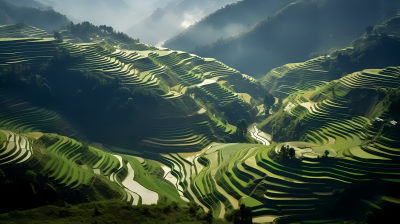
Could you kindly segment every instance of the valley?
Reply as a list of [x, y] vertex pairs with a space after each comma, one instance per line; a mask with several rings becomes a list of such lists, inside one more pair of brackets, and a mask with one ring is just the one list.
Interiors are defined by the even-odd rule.
[[[394, 218], [399, 207], [400, 133], [398, 109], [400, 105], [399, 13], [374, 26], [348, 44], [302, 61], [285, 58], [291, 63], [272, 62], [265, 67], [281, 64], [265, 71], [263, 76], [257, 79], [222, 62], [224, 58], [217, 54], [213, 58], [178, 50], [147, 45], [120, 32], [112, 32], [87, 22], [67, 25], [58, 31], [50, 32], [22, 22], [0, 26], [0, 188], [3, 206], [0, 210], [0, 223], [53, 223], [57, 220], [66, 223], [242, 223], [305, 224], [315, 223], [338, 224], [385, 223]], [[289, 13], [300, 5], [313, 7], [316, 1], [300, 1], [279, 7]], [[275, 10], [276, 15], [255, 26], [255, 30], [287, 15]], [[247, 60], [240, 61], [261, 71], [258, 59], [252, 62], [253, 57], [264, 58], [256, 53]], [[224, 54], [232, 50], [223, 51], [226, 42], [219, 47]], [[241, 41], [249, 37], [238, 35]], [[169, 43], [179, 44], [178, 38]]]

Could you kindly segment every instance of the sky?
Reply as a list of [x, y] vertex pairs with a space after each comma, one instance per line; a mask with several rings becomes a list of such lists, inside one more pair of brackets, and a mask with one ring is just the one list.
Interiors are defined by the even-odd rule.
[[56, 11], [66, 15], [72, 21], [76, 23], [86, 21], [88, 21], [96, 25], [111, 25], [117, 30], [124, 31], [145, 17], [151, 14], [151, 12], [158, 8], [164, 8], [170, 0], [93, 0], [36, 0], [46, 5], [52, 6]]

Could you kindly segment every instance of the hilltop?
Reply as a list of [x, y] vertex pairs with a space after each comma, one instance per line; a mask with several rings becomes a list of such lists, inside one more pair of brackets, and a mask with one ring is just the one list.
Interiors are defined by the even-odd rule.
[[283, 2], [279, 0], [245, 0], [239, 1], [227, 5], [208, 15], [176, 36], [164, 42], [163, 47], [185, 51], [191, 51], [198, 45], [210, 44], [221, 38], [226, 38], [242, 31], [250, 27], [263, 18], [267, 16], [277, 8]]
[[49, 7], [39, 1], [35, 0], [5, 0], [8, 2], [16, 6], [21, 7], [25, 7], [40, 8], [44, 9]]
[[[213, 57], [249, 75], [258, 77], [265, 72], [287, 63], [292, 63], [307, 60], [310, 53], [323, 50], [327, 50], [333, 47], [339, 48], [343, 48], [349, 45], [355, 38], [360, 36], [364, 33], [366, 26], [377, 23], [382, 18], [381, 1], [377, 0], [370, 0], [366, 1], [360, 0], [351, 1], [339, 0], [327, 0], [323, 1], [296, 1], [286, 6], [252, 26], [250, 29], [226, 39], [220, 39], [212, 44], [198, 47], [192, 52], [198, 55], [203, 56]], [[394, 4], [399, 4], [394, 1], [391, 1], [392, 6], [391, 10], [395, 9]], [[353, 19], [354, 12], [357, 12], [357, 19]]]
[[0, 25], [12, 24], [23, 21], [29, 21], [30, 25], [46, 30], [54, 30], [59, 28], [62, 26], [66, 25], [69, 21], [66, 16], [54, 11], [52, 8], [41, 8], [43, 9], [28, 7], [19, 7], [8, 2], [4, 0], [0, 0]]

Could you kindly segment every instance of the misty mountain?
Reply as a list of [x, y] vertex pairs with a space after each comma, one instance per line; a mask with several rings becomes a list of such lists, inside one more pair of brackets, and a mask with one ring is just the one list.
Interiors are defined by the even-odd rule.
[[172, 2], [165, 7], [156, 9], [152, 14], [137, 23], [124, 32], [131, 36], [139, 37], [142, 42], [153, 45], [160, 45], [166, 40], [178, 34], [205, 16], [230, 3], [234, 2], [234, 0], [220, 0], [218, 1], [214, 0], [210, 1], [198, 0], [183, 0], [179, 2], [176, 1]]
[[44, 8], [49, 7], [44, 4], [40, 2], [37, 0], [5, 0], [12, 4], [16, 6], [23, 7], [23, 6], [27, 7], [40, 8]]
[[64, 25], [68, 23], [69, 21], [66, 16], [59, 13], [51, 9], [41, 9], [29, 7], [19, 7], [12, 4], [4, 0], [0, 0], [0, 24], [8, 24], [16, 22], [24, 21], [30, 25], [38, 28], [50, 31], [57, 29]]
[[125, 30], [143, 18], [147, 16], [153, 11], [159, 7], [166, 7], [168, 2], [175, 2], [168, 0], [150, 0], [146, 1], [134, 0], [112, 0], [114, 1], [106, 0], [37, 0], [45, 4], [54, 7], [54, 9], [66, 15], [72, 21], [76, 23], [88, 21], [96, 25], [103, 25], [105, 24], [110, 25], [117, 30]]
[[384, 1], [376, 0], [336, 0], [314, 1], [301, 0], [294, 3], [289, 4], [256, 24], [248, 30], [239, 34], [226, 39], [220, 39], [212, 44], [198, 47], [192, 52], [198, 55], [215, 58], [240, 71], [255, 77], [267, 72], [273, 68], [288, 63], [303, 61], [308, 59], [310, 53], [323, 50], [327, 50], [333, 47], [340, 48], [347, 46], [353, 40], [364, 33], [367, 26], [376, 23], [381, 20], [383, 15], [388, 14], [395, 13], [394, 5], [399, 3], [393, 0]]
[[211, 44], [221, 37], [226, 38], [248, 28], [263, 18], [267, 16], [277, 8], [284, 0], [243, 0], [228, 5], [203, 18], [196, 24], [191, 26], [178, 35], [166, 41], [163, 46], [169, 48], [178, 50], [189, 51], [194, 49], [198, 45]]

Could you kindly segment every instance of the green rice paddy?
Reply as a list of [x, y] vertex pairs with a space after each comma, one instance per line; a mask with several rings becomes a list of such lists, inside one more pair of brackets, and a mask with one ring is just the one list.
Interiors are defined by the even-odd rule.
[[[276, 86], [275, 92], [282, 98], [287, 98], [288, 106], [284, 113], [303, 121], [309, 125], [303, 142], [269, 143], [265, 136], [259, 136], [258, 129], [254, 128], [253, 136], [264, 144], [218, 143], [218, 136], [233, 134], [235, 127], [210, 118], [205, 111], [181, 117], [167, 117], [151, 120], [147, 124], [154, 132], [142, 140], [138, 149], [125, 149], [110, 145], [111, 152], [84, 145], [71, 137], [39, 133], [53, 131], [55, 123], [60, 122], [61, 118], [56, 112], [32, 106], [18, 97], [14, 97], [0, 88], [0, 168], [11, 168], [24, 163], [44, 164], [42, 168], [60, 189], [92, 189], [106, 185], [120, 193], [118, 199], [135, 205], [144, 204], [194, 201], [206, 211], [212, 210], [215, 217], [223, 217], [230, 209], [238, 209], [242, 203], [251, 208], [254, 221], [262, 220], [270, 222], [281, 220], [287, 223], [335, 223], [343, 220], [321, 215], [320, 208], [331, 203], [334, 189], [341, 188], [351, 183], [364, 184], [371, 180], [394, 181], [399, 182], [400, 130], [399, 126], [391, 126], [390, 131], [380, 134], [381, 123], [362, 116], [348, 116], [351, 103], [345, 97], [350, 90], [358, 88], [395, 87], [399, 85], [400, 67], [391, 67], [380, 70], [366, 70], [351, 74], [329, 84], [332, 78], [327, 70], [319, 64], [324, 59], [320, 57], [303, 63], [289, 64], [272, 70], [263, 81], [267, 88]], [[241, 94], [247, 99], [241, 100], [235, 92], [218, 82], [219, 78], [242, 74], [214, 59], [200, 57], [183, 52], [161, 49], [129, 51], [119, 50], [112, 52], [102, 47], [100, 43], [54, 43], [52, 39], [33, 38], [44, 34], [33, 28], [26, 28], [23, 34], [29, 38], [0, 38], [0, 66], [23, 62], [33, 66], [50, 59], [56, 47], [66, 47], [73, 54], [86, 54], [84, 58], [68, 66], [69, 73], [87, 70], [101, 71], [109, 77], [118, 77], [125, 86], [160, 90], [165, 74], [176, 75], [180, 83], [173, 83], [177, 88], [158, 91], [161, 97], [167, 100], [182, 98], [184, 88], [198, 88], [206, 94], [221, 103], [237, 100], [241, 103], [249, 103], [252, 96]], [[290, 163], [276, 159], [280, 149], [284, 143], [294, 148], [302, 160]], [[328, 85], [340, 85], [335, 97], [327, 97], [317, 102], [311, 101], [313, 95], [318, 94]], [[323, 160], [317, 157], [329, 150], [329, 160]], [[398, 199], [384, 196], [382, 200], [398, 203]], [[8, 36], [13, 36], [13, 31], [7, 31], [8, 27], [0, 26]], [[365, 142], [367, 136], [376, 136], [375, 142]], [[46, 156], [46, 161], [37, 162], [41, 154]], [[239, 76], [252, 82], [257, 82], [246, 76]], [[379, 116], [384, 120], [389, 118], [384, 113]], [[378, 206], [371, 202], [365, 202], [373, 207]]]

